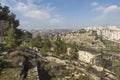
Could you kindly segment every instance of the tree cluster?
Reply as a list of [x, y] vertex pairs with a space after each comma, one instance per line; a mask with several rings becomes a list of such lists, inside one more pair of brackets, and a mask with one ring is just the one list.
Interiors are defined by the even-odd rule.
[[15, 29], [13, 28], [13, 24], [11, 24], [11, 28], [8, 30], [7, 35], [6, 41], [6, 45], [8, 48], [12, 48], [16, 46], [18, 43], [17, 35]]
[[70, 59], [76, 59], [77, 61], [78, 57], [78, 52], [77, 54], [78, 51], [76, 43], [75, 42], [72, 44], [69, 54], [70, 52]]
[[66, 53], [67, 49], [67, 47], [64, 41], [62, 40], [61, 39], [59, 35], [57, 35], [56, 41], [54, 43], [54, 50], [56, 54], [61, 54]]
[[19, 20], [16, 19], [16, 15], [13, 13], [11, 13], [8, 6], [2, 6], [0, 2], [0, 20], [4, 20], [9, 22], [9, 24], [13, 23], [14, 24], [13, 27], [15, 28], [19, 26]]
[[2, 6], [0, 2], [0, 22], [8, 22], [4, 24], [8, 24], [10, 25], [7, 25], [7, 29], [6, 26], [3, 25], [0, 26], [0, 32], [4, 34], [0, 35], [6, 37], [6, 43], [7, 47], [11, 48], [16, 45], [18, 45], [19, 42], [20, 44], [21, 36], [23, 35], [23, 31], [22, 30], [17, 28], [19, 25], [19, 20], [16, 19], [16, 15], [14, 13], [10, 12], [10, 10], [8, 6]]

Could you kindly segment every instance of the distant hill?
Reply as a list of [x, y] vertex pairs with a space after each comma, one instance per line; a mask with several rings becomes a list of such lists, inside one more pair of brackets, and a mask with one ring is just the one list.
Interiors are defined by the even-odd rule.
[[33, 35], [33, 37], [37, 36], [37, 34], [40, 34], [42, 36], [47, 35], [51, 38], [52, 38], [56, 35], [59, 34], [63, 34], [68, 33], [73, 31], [69, 29], [55, 29], [51, 30], [53, 29], [49, 30], [51, 29], [45, 30], [37, 30], [33, 29], [28, 31], [31, 32]]
[[[41, 36], [48, 35], [52, 38], [53, 37], [58, 34], [60, 34], [67, 35], [65, 36], [69, 38], [71, 33], [71, 36], [74, 32], [74, 38], [76, 34], [76, 36], [79, 40], [80, 37], [78, 36], [81, 36], [82, 39], [82, 36], [87, 38], [89, 37], [86, 37], [87, 34], [90, 35], [92, 31], [96, 31], [96, 34], [103, 37], [104, 38], [108, 40], [115, 41], [116, 42], [120, 42], [120, 26], [91, 26], [93, 27], [88, 27], [83, 29], [77, 30], [76, 31], [71, 29], [53, 29], [49, 30], [51, 29], [46, 30], [48, 29], [42, 30], [38, 30], [32, 29], [28, 31], [30, 32], [34, 35], [32, 36], [37, 36], [37, 34], [41, 34]], [[86, 32], [85, 34], [81, 34], [82, 31], [83, 33]], [[71, 38], [73, 39], [72, 36]], [[78, 35], [79, 33], [80, 35]]]
[[85, 40], [87, 37], [88, 39], [87, 34], [89, 35], [93, 33], [91, 32], [95, 32], [97, 34], [95, 35], [101, 36], [101, 37], [106, 39], [109, 40], [117, 42], [120, 42], [120, 26], [99, 26], [95, 27], [97, 26], [91, 26], [93, 27], [89, 27], [82, 29], [71, 32], [67, 34], [64, 34], [67, 36], [64, 36], [69, 38], [73, 36], [72, 35], [75, 37], [76, 35], [76, 38], [82, 38], [83, 40], [83, 36]]
[[117, 26], [102, 26], [98, 27], [90, 27], [74, 31], [64, 34], [61, 35], [61, 37], [66, 43], [71, 44], [75, 42], [79, 47], [79, 49], [87, 51], [88, 51], [92, 52], [91, 51], [96, 53], [104, 49], [104, 51], [108, 53], [110, 52], [111, 54], [111, 52], [115, 53], [113, 52], [117, 53], [115, 52], [119, 53], [120, 45], [119, 47], [120, 43], [120, 28]]

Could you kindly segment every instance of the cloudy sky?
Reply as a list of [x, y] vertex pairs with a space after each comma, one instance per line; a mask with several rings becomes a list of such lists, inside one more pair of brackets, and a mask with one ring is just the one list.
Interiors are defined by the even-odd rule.
[[120, 0], [0, 0], [0, 3], [2, 3], [2, 5], [6, 5], [9, 6], [11, 11], [16, 14], [17, 18], [18, 19], [20, 20], [20, 24], [19, 28], [28, 29], [57, 29], [64, 28], [73, 29], [90, 26], [108, 25], [120, 25]]

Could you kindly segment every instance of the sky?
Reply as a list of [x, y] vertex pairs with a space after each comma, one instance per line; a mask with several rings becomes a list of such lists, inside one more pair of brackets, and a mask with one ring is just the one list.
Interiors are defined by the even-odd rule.
[[120, 0], [0, 0], [0, 3], [3, 5], [8, 5], [11, 11], [12, 12], [16, 14], [16, 18], [20, 21], [20, 25], [19, 28], [26, 29], [77, 29], [91, 26], [112, 25], [120, 25]]

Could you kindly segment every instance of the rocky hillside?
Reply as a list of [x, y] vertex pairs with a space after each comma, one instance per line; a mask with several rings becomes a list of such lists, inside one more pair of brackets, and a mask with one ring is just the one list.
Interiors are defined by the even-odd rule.
[[[120, 75], [120, 44], [116, 42], [118, 40], [111, 40], [105, 37], [105, 36], [97, 33], [100, 31], [96, 31], [99, 29], [89, 28], [85, 28], [87, 29], [82, 29], [75, 31], [67, 33], [60, 34], [60, 36], [65, 42], [64, 46], [66, 46], [67, 52], [56, 54], [54, 50], [54, 48], [55, 44], [53, 42], [52, 45], [53, 45], [45, 54], [44, 51], [40, 51], [44, 48], [24, 46], [19, 46], [18, 48], [10, 50], [8, 49], [4, 49], [4, 50], [0, 52], [0, 80], [18, 80], [27, 74], [26, 79], [27, 80], [119, 80], [120, 76], [119, 73]], [[75, 42], [76, 45], [74, 46], [70, 46]], [[104, 31], [103, 28], [100, 28], [101, 31]], [[28, 70], [25, 70], [27, 66]], [[57, 46], [60, 47], [61, 44]], [[24, 63], [24, 65], [22, 64], [20, 63]], [[108, 27], [111, 29], [113, 28]], [[73, 47], [73, 51], [72, 49]]]
[[95, 49], [100, 48], [101, 48], [105, 47], [103, 43], [101, 41], [97, 36], [96, 32], [90, 31], [85, 30], [87, 29], [81, 29], [77, 31], [76, 31], [61, 35], [61, 38], [67, 43], [74, 43], [74, 42], [78, 44], [76, 45], [88, 46], [86, 47], [97, 48]]
[[[106, 39], [114, 41], [118, 41], [119, 43], [120, 39], [120, 27], [118, 26], [100, 26], [98, 27], [89, 27], [84, 29], [80, 29], [80, 30], [69, 33], [65, 35], [64, 34], [65, 38], [69, 37], [70, 38], [76, 39], [75, 36], [79, 39], [76, 40], [81, 40], [80, 38], [84, 39], [82, 40], [87, 39], [91, 37], [87, 37], [90, 36], [91, 32], [96, 32], [97, 35], [101, 36]], [[95, 38], [93, 37], [92, 37], [93, 39]], [[82, 37], [83, 36], [85, 37]]]
[[97, 32], [97, 35], [99, 35], [105, 38], [106, 39], [114, 41], [118, 41], [119, 43], [120, 39], [120, 27], [118, 26], [100, 26], [98, 27], [89, 27], [85, 29], [88, 31], [92, 31], [92, 30]]
[[64, 34], [61, 35], [61, 38], [67, 43], [75, 43], [73, 42], [78, 43], [76, 44], [82, 47], [86, 47], [87, 48], [100, 50], [101, 49], [106, 49], [104, 48], [108, 49], [110, 48], [111, 50], [115, 48], [118, 49], [119, 49], [120, 35], [120, 28], [116, 26], [107, 26], [103, 27], [104, 26], [100, 27], [90, 27], [83, 29], [82, 29], [75, 31]]

